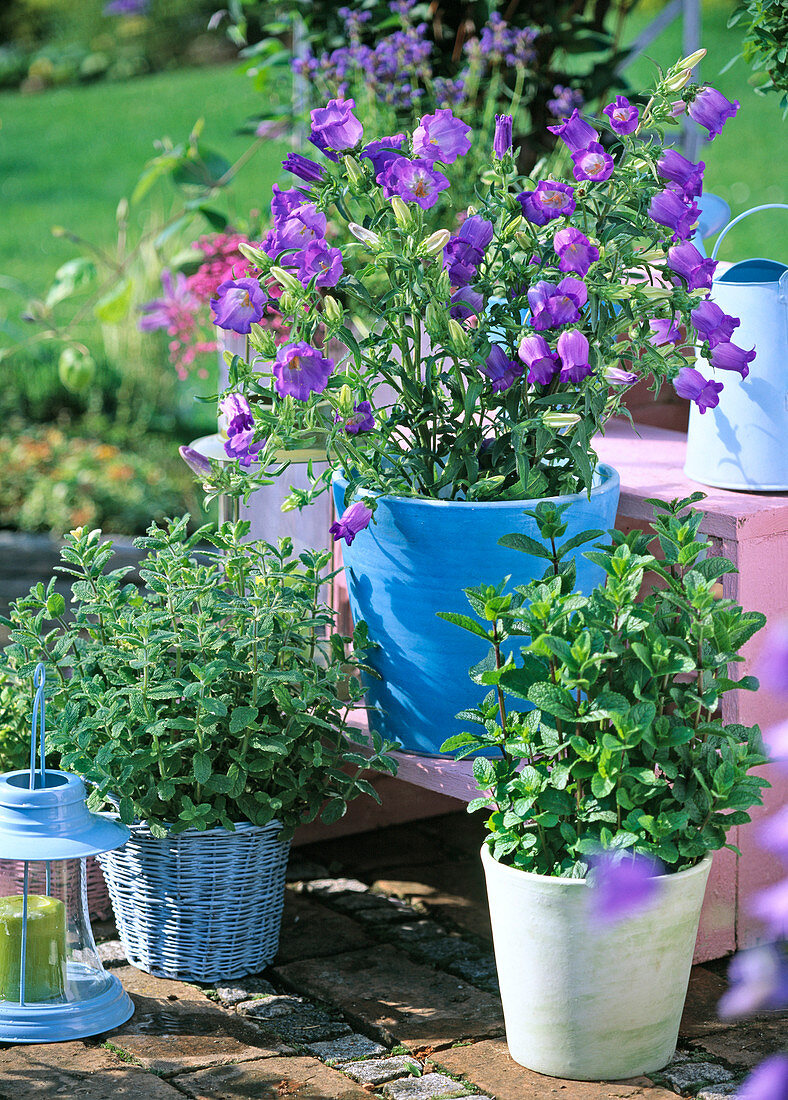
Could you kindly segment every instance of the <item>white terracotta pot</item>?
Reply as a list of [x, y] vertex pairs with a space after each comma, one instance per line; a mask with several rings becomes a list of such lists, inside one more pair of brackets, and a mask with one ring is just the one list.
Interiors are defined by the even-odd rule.
[[658, 878], [659, 893], [653, 905], [612, 926], [601, 927], [590, 919], [588, 885], [585, 881], [532, 874], [497, 863], [486, 844], [482, 847], [496, 959], [509, 1051], [514, 1061], [542, 1074], [576, 1080], [617, 1080], [656, 1071], [667, 1065], [674, 1053], [688, 984], [703, 897], [712, 860], [709, 856], [694, 868]]

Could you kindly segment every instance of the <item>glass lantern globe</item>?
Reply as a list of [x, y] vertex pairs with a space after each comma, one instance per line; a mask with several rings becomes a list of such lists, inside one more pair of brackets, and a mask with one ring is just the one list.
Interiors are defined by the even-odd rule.
[[[43, 673], [36, 673], [37, 692], [30, 770], [0, 774], [0, 1042], [31, 1043], [62, 1041], [94, 1035], [118, 1026], [133, 1015], [133, 1004], [116, 977], [105, 972], [96, 948], [88, 916], [86, 858], [124, 845], [130, 832], [116, 820], [87, 810], [85, 785], [77, 775], [44, 768]], [[35, 723], [39, 702], [41, 706], [41, 767], [35, 768]]]

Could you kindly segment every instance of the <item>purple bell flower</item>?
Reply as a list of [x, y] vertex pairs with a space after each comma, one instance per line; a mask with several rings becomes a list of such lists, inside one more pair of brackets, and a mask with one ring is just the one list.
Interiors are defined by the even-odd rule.
[[716, 89], [709, 87], [705, 87], [699, 92], [688, 106], [687, 110], [690, 117], [708, 130], [710, 139], [714, 138], [720, 134], [726, 121], [735, 116], [740, 106], [739, 101], [730, 101]]
[[604, 376], [605, 380], [609, 385], [618, 386], [630, 386], [634, 384], [638, 381], [638, 376], [635, 372], [626, 371], [621, 368], [614, 366], [610, 366], [605, 369]]
[[326, 230], [326, 216], [318, 211], [312, 203], [301, 205], [283, 220], [275, 220], [274, 226], [266, 235], [262, 243], [262, 249], [274, 259], [282, 251], [292, 249], [302, 249], [312, 241], [323, 237]]
[[664, 870], [660, 861], [641, 854], [603, 852], [591, 859], [592, 870], [588, 880], [590, 892], [591, 914], [594, 923], [609, 926], [636, 915], [654, 903], [658, 896], [660, 885], [658, 877]]
[[713, 275], [717, 265], [716, 261], [702, 256], [698, 249], [690, 242], [684, 242], [670, 248], [668, 252], [667, 266], [676, 274], [685, 280], [688, 290], [711, 289]]
[[516, 197], [521, 206], [524, 218], [540, 227], [553, 219], [573, 213], [575, 209], [574, 189], [571, 185], [553, 181], [541, 181], [537, 185], [535, 191], [523, 192]]
[[690, 199], [701, 195], [703, 186], [704, 161], [696, 164], [691, 161], [674, 149], [666, 149], [657, 164], [657, 170], [662, 178], [681, 187], [686, 197]]
[[615, 133], [621, 136], [631, 134], [637, 128], [639, 120], [639, 112], [637, 107], [630, 104], [626, 97], [619, 95], [614, 102], [605, 107], [602, 113], [608, 116], [611, 127]]
[[493, 345], [490, 354], [486, 359], [485, 364], [479, 367], [481, 373], [491, 380], [493, 392], [498, 393], [507, 391], [517, 378], [523, 374], [523, 364], [510, 359], [502, 348], [497, 345]]
[[553, 247], [559, 258], [559, 270], [563, 272], [574, 272], [582, 277], [587, 273], [591, 265], [599, 259], [599, 249], [593, 245], [581, 231], [573, 227], [568, 227], [558, 231], [553, 237]]
[[368, 143], [361, 152], [361, 158], [368, 158], [372, 163], [376, 179], [380, 176], [392, 159], [397, 157], [405, 141], [405, 134], [399, 134], [389, 137], [385, 137]]
[[740, 325], [740, 320], [725, 314], [717, 304], [709, 300], [705, 300], [691, 312], [692, 323], [701, 338], [707, 340], [711, 348], [730, 340], [735, 328]]
[[673, 230], [674, 239], [687, 240], [698, 217], [698, 209], [696, 204], [687, 205], [680, 195], [669, 188], [654, 195], [648, 209], [648, 213], [652, 220], [657, 223]]
[[494, 225], [479, 215], [470, 215], [463, 223], [458, 233], [458, 238], [479, 250], [484, 251], [491, 243], [494, 233]]
[[512, 150], [512, 138], [513, 118], [509, 115], [496, 115], [496, 122], [493, 143], [493, 151], [494, 155], [498, 160], [503, 159], [504, 155]]
[[282, 163], [282, 167], [293, 174], [298, 178], [308, 183], [321, 182], [325, 177], [325, 170], [316, 162], [297, 153], [290, 152]]
[[754, 348], [747, 351], [730, 342], [719, 343], [711, 349], [710, 360], [712, 367], [716, 370], [728, 370], [737, 372], [745, 379], [749, 373], [749, 363], [755, 359], [756, 353]]
[[345, 509], [341, 517], [330, 526], [329, 530], [336, 542], [343, 538], [350, 546], [358, 533], [367, 528], [372, 518], [372, 512], [362, 501], [357, 501]]
[[550, 383], [560, 367], [559, 359], [551, 350], [544, 337], [537, 335], [529, 335], [522, 339], [518, 348], [518, 355], [528, 368], [528, 381], [533, 384], [546, 385]]
[[187, 445], [179, 446], [179, 453], [182, 459], [197, 476], [203, 479], [210, 478], [212, 472], [210, 460], [193, 448]]
[[280, 396], [289, 395], [300, 401], [306, 401], [312, 393], [323, 393], [334, 365], [334, 361], [323, 357], [320, 352], [305, 342], [301, 341], [296, 343], [280, 347], [276, 356], [273, 369], [276, 390]]
[[346, 416], [339, 413], [335, 414], [334, 421], [343, 424], [344, 429], [347, 434], [354, 435], [373, 430], [375, 425], [374, 414], [370, 402], [365, 400], [354, 405], [353, 412]]
[[683, 367], [679, 372], [673, 383], [674, 388], [679, 397], [691, 400], [696, 403], [701, 414], [705, 413], [707, 409], [716, 407], [719, 403], [718, 393], [723, 390], [723, 384], [712, 381], [707, 381], [695, 368]]
[[471, 127], [455, 116], [449, 108], [437, 110], [434, 114], [423, 116], [413, 134], [412, 145], [414, 154], [430, 165], [438, 161], [445, 164], [452, 164], [458, 157], [466, 155], [472, 145], [469, 138]]
[[584, 180], [602, 182], [610, 178], [614, 169], [614, 160], [603, 148], [601, 144], [597, 142], [591, 144], [585, 149], [577, 152], [572, 155], [574, 177], [580, 181]]
[[325, 239], [317, 239], [312, 241], [299, 253], [290, 258], [288, 262], [296, 262], [298, 277], [305, 287], [317, 275], [315, 286], [330, 287], [335, 286], [344, 273], [342, 255], [340, 249], [329, 247]]
[[251, 330], [251, 325], [260, 321], [264, 315], [267, 296], [256, 279], [250, 277], [237, 280], [226, 280], [217, 288], [217, 297], [210, 301], [213, 314], [213, 322], [220, 328], [247, 335]]
[[272, 219], [275, 225], [283, 223], [305, 205], [303, 195], [295, 188], [283, 190], [275, 183], [272, 188], [271, 213]]
[[449, 187], [449, 180], [441, 173], [432, 169], [428, 162], [421, 160], [412, 161], [404, 156], [399, 156], [388, 164], [382, 175], [382, 181], [388, 198], [396, 194], [406, 202], [415, 203], [422, 209], [429, 209], [435, 205], [441, 192]]
[[593, 127], [581, 118], [579, 110], [575, 109], [569, 119], [564, 119], [560, 125], [547, 127], [548, 131], [561, 138], [572, 154], [579, 152], [586, 148], [591, 144], [599, 142], [599, 134]]
[[788, 1100], [788, 1054], [774, 1054], [762, 1061], [745, 1080], [736, 1095], [736, 1100]]
[[326, 107], [313, 109], [310, 114], [311, 122], [311, 137], [314, 142], [319, 142], [329, 150], [336, 152], [355, 148], [361, 140], [363, 133], [363, 127], [360, 121], [353, 115], [352, 110], [355, 106], [355, 100], [334, 99], [329, 101]]
[[670, 344], [678, 344], [681, 339], [681, 332], [672, 319], [653, 319], [648, 323], [653, 335], [649, 337], [649, 341], [653, 346], [658, 347]]
[[455, 291], [450, 298], [449, 314], [451, 318], [461, 321], [473, 316], [477, 316], [484, 308], [484, 300], [482, 295], [468, 286], [464, 286]]
[[223, 445], [228, 457], [235, 458], [243, 466], [248, 468], [264, 445], [263, 441], [254, 443], [254, 419], [247, 399], [241, 394], [234, 393], [223, 398], [219, 405], [219, 411], [227, 420], [227, 430], [228, 438]]
[[567, 382], [580, 383], [593, 372], [589, 362], [589, 342], [585, 335], [578, 330], [574, 329], [562, 332], [557, 341], [557, 351], [562, 363], [560, 382]]
[[561, 325], [576, 323], [580, 318], [580, 310], [587, 302], [587, 289], [582, 281], [567, 276], [557, 286], [541, 279], [528, 290], [528, 299], [532, 314], [532, 325], [538, 332]]

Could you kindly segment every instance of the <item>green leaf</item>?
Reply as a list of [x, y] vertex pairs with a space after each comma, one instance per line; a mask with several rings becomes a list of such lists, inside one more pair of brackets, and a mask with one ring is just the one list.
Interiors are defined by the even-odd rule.
[[47, 617], [51, 619], [56, 619], [62, 617], [65, 612], [66, 607], [65, 598], [59, 593], [54, 592], [46, 599], [46, 607]]
[[237, 734], [248, 727], [258, 718], [259, 710], [257, 707], [245, 706], [240, 706], [234, 708], [231, 714], [229, 724], [229, 732], [233, 735]]
[[480, 623], [466, 615], [453, 612], [438, 612], [437, 616], [471, 633], [483, 638], [487, 641], [492, 641], [491, 636]]
[[133, 282], [130, 277], [126, 277], [117, 284], [95, 304], [93, 312], [97, 319], [104, 323], [115, 324], [121, 321], [128, 313], [131, 303], [133, 291]]
[[210, 757], [204, 752], [196, 753], [193, 759], [192, 768], [195, 780], [201, 784], [206, 783], [212, 774], [212, 767]]
[[536, 706], [557, 718], [569, 720], [574, 720], [577, 712], [575, 703], [569, 692], [557, 685], [549, 683], [538, 683], [532, 685], [528, 693], [528, 697]]

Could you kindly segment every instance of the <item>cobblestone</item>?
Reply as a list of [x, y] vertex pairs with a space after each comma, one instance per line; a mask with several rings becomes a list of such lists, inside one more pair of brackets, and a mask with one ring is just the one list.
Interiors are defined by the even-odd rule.
[[344, 1063], [374, 1055], [385, 1053], [386, 1048], [382, 1045], [361, 1034], [355, 1033], [329, 1041], [306, 1044], [307, 1049], [313, 1054], [328, 1064]]
[[415, 1077], [393, 1081], [385, 1085], [383, 1089], [383, 1095], [389, 1100], [436, 1100], [436, 1098], [463, 1097], [468, 1095], [468, 1089], [462, 1084], [444, 1074], [436, 1073], [428, 1073], [420, 1077]]
[[369, 889], [368, 885], [357, 879], [347, 878], [320, 878], [302, 883], [302, 892], [329, 897], [351, 893], [367, 893]]
[[697, 1090], [699, 1086], [728, 1082], [733, 1079], [733, 1073], [723, 1067], [711, 1062], [699, 1062], [685, 1061], [678, 1064], [672, 1063], [662, 1071], [660, 1075], [673, 1089], [686, 1095]]
[[127, 959], [124, 950], [120, 941], [115, 939], [102, 942], [97, 945], [98, 954], [105, 968], [109, 968], [128, 965]]
[[415, 1066], [421, 1073], [422, 1065], [418, 1060], [409, 1056], [400, 1055], [385, 1059], [373, 1059], [342, 1064], [340, 1068], [356, 1080], [363, 1084], [375, 1086], [405, 1076], [412, 1075]]
[[727, 1098], [735, 1096], [739, 1085], [729, 1083], [727, 1084], [714, 1085], [701, 1089], [696, 1095], [696, 1100], [727, 1100]]
[[277, 991], [271, 983], [262, 977], [251, 976], [240, 980], [232, 985], [223, 985], [217, 984], [213, 987], [217, 995], [225, 1005], [234, 1006], [261, 996], [275, 995]]
[[346, 1023], [301, 997], [282, 994], [244, 1002], [237, 1006], [238, 1013], [261, 1024], [287, 1042], [302, 1045], [334, 1039], [351, 1033], [351, 1029]]

